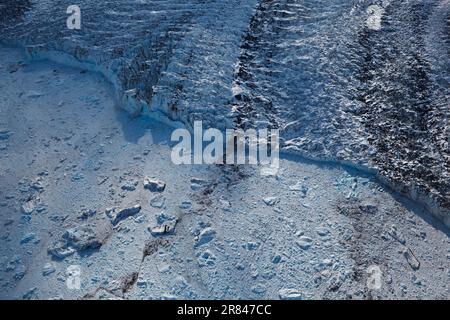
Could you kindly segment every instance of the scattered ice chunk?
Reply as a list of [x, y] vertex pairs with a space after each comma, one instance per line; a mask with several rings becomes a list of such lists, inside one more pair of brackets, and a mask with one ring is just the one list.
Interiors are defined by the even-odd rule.
[[301, 236], [296, 242], [297, 245], [304, 250], [306, 250], [310, 248], [313, 242], [311, 238], [305, 236]]
[[5, 129], [0, 129], [0, 140], [5, 140], [9, 139], [10, 135], [10, 131]]
[[302, 294], [299, 290], [290, 288], [286, 288], [284, 289], [280, 289], [278, 292], [279, 298], [282, 300], [301, 300], [302, 298]]
[[185, 200], [184, 202], [183, 200], [179, 207], [182, 209], [189, 209], [193, 206], [192, 205], [191, 201]]
[[102, 243], [97, 234], [91, 226], [87, 225], [82, 225], [72, 228], [66, 230], [62, 236], [61, 239], [53, 243], [47, 250], [49, 254], [58, 259], [63, 259], [69, 256], [78, 251], [79, 252], [90, 249], [96, 249], [100, 247]]
[[149, 190], [152, 192], [162, 192], [165, 190], [166, 184], [166, 183], [162, 181], [157, 179], [153, 179], [148, 177], [145, 177], [144, 180], [144, 188]]
[[251, 250], [256, 250], [259, 246], [259, 244], [255, 242], [248, 242], [245, 244], [245, 248], [248, 250], [253, 251]]
[[121, 187], [122, 190], [129, 191], [133, 191], [135, 190], [137, 185], [138, 185], [138, 182], [136, 181], [126, 181]]
[[326, 258], [324, 259], [320, 262], [320, 266], [331, 266], [333, 263], [334, 262], [330, 259]]
[[16, 268], [22, 264], [22, 260], [21, 256], [17, 255], [16, 255], [12, 257], [12, 258], [7, 264], [5, 268], [6, 273], [7, 272], [10, 272], [16, 270]]
[[212, 183], [209, 181], [197, 178], [193, 178], [192, 180], [191, 178], [191, 189], [194, 191], [199, 191], [204, 189], [210, 185]]
[[110, 220], [113, 225], [117, 225], [120, 222], [128, 217], [136, 214], [140, 212], [141, 208], [141, 204], [136, 204], [136, 205], [125, 208], [119, 210], [115, 208], [111, 208], [106, 210], [106, 213]]
[[413, 270], [416, 270], [420, 268], [420, 263], [410, 248], [405, 247], [403, 250], [403, 255]]
[[23, 299], [28, 299], [26, 300], [30, 299], [38, 297], [37, 296], [37, 287], [33, 287], [29, 289], [22, 295]]
[[138, 279], [136, 283], [137, 287], [141, 288], [142, 289], [148, 288], [147, 287], [147, 282], [148, 284], [147, 280], [143, 279]]
[[44, 189], [44, 187], [42, 181], [40, 177], [37, 177], [39, 178], [33, 180], [30, 185], [30, 187], [38, 191], [43, 191]]
[[325, 236], [329, 234], [331, 232], [325, 227], [318, 227], [316, 230], [318, 234], [318, 235], [323, 236]]
[[96, 249], [102, 245], [101, 241], [98, 239], [97, 235], [92, 228], [88, 225], [82, 225], [74, 228], [67, 229], [63, 235], [63, 239], [67, 240], [67, 245], [77, 250], [77, 251], [81, 251], [89, 249]]
[[106, 182], [109, 178], [108, 176], [99, 176], [97, 179], [97, 184], [100, 185], [101, 185]]
[[72, 175], [71, 179], [73, 182], [78, 181], [84, 179], [84, 175], [80, 172], [76, 172]]
[[36, 200], [34, 199], [32, 199], [26, 202], [26, 203], [22, 205], [21, 209], [23, 214], [29, 215], [35, 210], [36, 206]]
[[66, 241], [60, 240], [55, 242], [54, 242], [47, 250], [50, 255], [57, 259], [63, 259], [75, 253], [76, 251], [74, 248], [68, 247]]
[[163, 208], [165, 205], [166, 198], [165, 197], [161, 195], [158, 195], [154, 197], [150, 200], [150, 205], [155, 208]]
[[85, 220], [91, 217], [92, 217], [97, 214], [97, 211], [92, 209], [82, 209], [78, 217], [78, 219]]
[[47, 262], [43, 268], [42, 272], [43, 276], [47, 276], [55, 272], [56, 270], [56, 269], [53, 263], [49, 262], [48, 264]]
[[158, 224], [164, 224], [165, 222], [170, 221], [176, 220], [176, 217], [175, 217], [164, 212], [163, 212], [159, 214], [158, 214], [156, 218]]
[[21, 244], [25, 244], [30, 242], [31, 241], [35, 239], [35, 233], [30, 232], [30, 233], [25, 234], [20, 241]]
[[272, 259], [272, 263], [276, 264], [280, 263], [282, 259], [281, 255], [277, 255], [279, 254], [275, 255]]
[[174, 233], [177, 222], [177, 221], [176, 217], [169, 215], [165, 213], [162, 213], [157, 216], [157, 226], [151, 226], [148, 228], [152, 235], [156, 237], [157, 236], [161, 236]]
[[269, 206], [273, 206], [278, 202], [278, 198], [276, 197], [267, 197], [263, 199], [264, 203]]
[[26, 272], [25, 267], [24, 269], [24, 266], [22, 270], [15, 273], [14, 275], [14, 279], [16, 280], [20, 280], [25, 276]]
[[149, 230], [152, 235], [156, 237], [157, 236], [162, 236], [169, 233], [169, 227], [167, 226], [156, 226], [152, 227], [149, 227]]
[[396, 225], [392, 225], [389, 231], [388, 232], [390, 236], [399, 242], [404, 245], [406, 242], [405, 238], [403, 236], [397, 229]]
[[267, 290], [266, 286], [264, 284], [258, 283], [260, 284], [253, 285], [251, 289], [253, 293], [258, 294], [262, 294], [266, 292]]
[[44, 94], [42, 93], [37, 91], [31, 90], [30, 91], [29, 90], [25, 96], [28, 98], [33, 99], [35, 99], [40, 97]]
[[225, 211], [229, 211], [231, 207], [231, 205], [229, 201], [222, 199], [219, 200], [220, 206], [220, 208]]
[[296, 191], [301, 192], [302, 196], [302, 197], [306, 197], [308, 191], [308, 187], [301, 183], [302, 182], [297, 182], [296, 184], [289, 187], [290, 190], [292, 191]]
[[203, 245], [213, 240], [216, 234], [216, 232], [213, 228], [209, 227], [207, 227], [201, 231], [197, 238], [196, 237], [195, 247], [198, 247]]
[[37, 205], [35, 209], [36, 212], [41, 213], [46, 211], [47, 209], [47, 204], [41, 202], [38, 204]]

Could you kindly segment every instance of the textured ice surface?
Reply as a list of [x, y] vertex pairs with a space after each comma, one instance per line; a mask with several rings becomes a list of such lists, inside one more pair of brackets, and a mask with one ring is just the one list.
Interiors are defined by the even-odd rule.
[[131, 113], [137, 114], [146, 110], [159, 111], [171, 119], [180, 120], [189, 126], [196, 119], [202, 119], [217, 127], [236, 125], [243, 127], [268, 126], [281, 128], [284, 149], [311, 157], [346, 162], [375, 171], [392, 186], [424, 204], [449, 225], [450, 200], [449, 99], [450, 1], [405, 1], [374, 1], [323, 0], [313, 1], [276, 0], [226, 1], [90, 1], [77, 1], [82, 10], [82, 31], [71, 31], [65, 27], [67, 1], [6, 1], [0, 14], [1, 40], [26, 46], [32, 55], [57, 57], [53, 51], [63, 52], [100, 70], [115, 84], [121, 104]]

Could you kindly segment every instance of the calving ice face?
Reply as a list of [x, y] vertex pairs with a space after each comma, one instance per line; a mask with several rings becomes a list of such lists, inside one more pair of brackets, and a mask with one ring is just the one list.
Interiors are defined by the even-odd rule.
[[206, 164], [259, 165], [261, 174], [264, 175], [273, 175], [277, 173], [279, 168], [279, 129], [261, 129], [257, 130], [253, 129], [244, 130], [240, 129], [226, 129], [225, 132], [215, 128], [209, 128], [204, 130], [202, 121], [195, 121], [193, 128], [193, 137], [189, 130], [185, 129], [177, 129], [171, 134], [171, 142], [178, 142], [172, 149], [171, 156], [172, 162], [177, 165], [184, 164]]

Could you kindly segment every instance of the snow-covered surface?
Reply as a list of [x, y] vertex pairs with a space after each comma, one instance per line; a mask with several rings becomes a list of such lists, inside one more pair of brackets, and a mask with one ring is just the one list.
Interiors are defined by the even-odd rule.
[[[26, 59], [16, 50], [1, 48], [0, 53], [0, 91], [2, 95], [0, 125], [6, 131], [0, 145], [0, 223], [2, 242], [0, 249], [0, 298], [96, 298], [103, 299], [246, 298], [337, 298], [341, 299], [394, 298], [449, 298], [449, 265], [450, 243], [448, 230], [414, 203], [381, 186], [373, 177], [351, 169], [292, 156], [283, 158], [278, 177], [261, 177], [256, 167], [174, 166], [170, 161], [169, 127], [144, 117], [133, 119], [115, 107], [114, 89], [99, 75], [43, 61], [35, 62]], [[366, 284], [369, 266], [377, 266], [382, 270], [381, 290], [369, 290]], [[81, 290], [69, 289], [66, 283], [70, 266], [80, 266]], [[161, 232], [160, 226], [168, 226], [168, 233]], [[126, 212], [119, 210], [141, 205]]]

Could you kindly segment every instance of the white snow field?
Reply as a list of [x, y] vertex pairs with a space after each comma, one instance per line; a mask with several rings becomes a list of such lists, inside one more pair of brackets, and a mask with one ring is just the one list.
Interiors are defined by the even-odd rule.
[[[223, 299], [376, 299], [449, 298], [450, 262], [450, 241], [448, 229], [421, 207], [384, 186], [373, 176], [332, 162], [307, 160], [298, 156], [283, 156], [278, 175], [264, 177], [255, 166], [174, 166], [170, 160], [172, 127], [145, 116], [133, 118], [116, 106], [115, 88], [99, 74], [42, 60], [29, 60], [20, 50], [2, 47], [0, 53], [0, 221], [2, 244], [0, 248], [0, 299]], [[367, 283], [374, 268], [381, 270], [379, 288]]]

